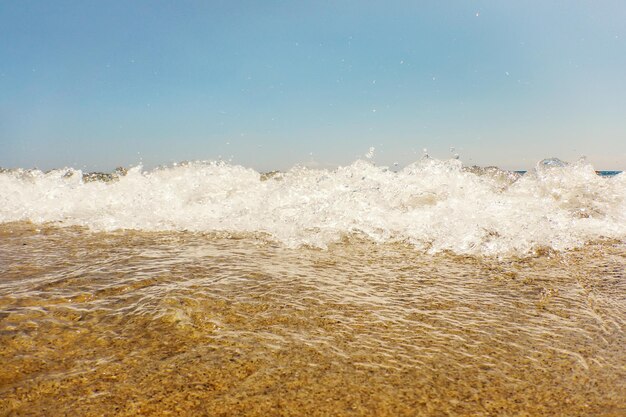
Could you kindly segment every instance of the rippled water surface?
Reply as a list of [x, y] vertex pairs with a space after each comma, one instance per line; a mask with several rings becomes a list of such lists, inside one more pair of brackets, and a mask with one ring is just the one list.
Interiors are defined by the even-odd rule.
[[28, 223], [0, 224], [0, 415], [302, 415], [591, 415], [622, 416], [626, 411], [626, 250], [623, 243], [608, 240], [565, 253], [543, 250], [524, 258], [495, 259], [445, 254], [427, 255], [411, 246], [347, 238], [323, 250], [312, 248], [291, 249], [272, 242], [262, 235], [238, 235], [173, 232], [90, 232], [84, 229], [38, 226]]

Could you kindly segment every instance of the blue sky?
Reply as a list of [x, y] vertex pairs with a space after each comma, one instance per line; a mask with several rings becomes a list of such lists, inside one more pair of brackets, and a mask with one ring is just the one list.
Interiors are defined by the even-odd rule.
[[48, 168], [70, 166], [91, 170], [105, 170], [142, 161], [147, 166], [190, 160], [225, 159], [260, 170], [285, 169], [295, 164], [329, 166], [349, 164], [375, 146], [377, 164], [408, 163], [420, 158], [424, 148], [434, 157], [449, 158], [453, 146], [465, 164], [496, 165], [511, 169], [531, 168], [541, 158], [555, 156], [572, 161], [585, 154], [597, 169], [626, 169], [626, 1], [386, 1], [195, 1], [57, 1], [0, 1], [0, 166]]

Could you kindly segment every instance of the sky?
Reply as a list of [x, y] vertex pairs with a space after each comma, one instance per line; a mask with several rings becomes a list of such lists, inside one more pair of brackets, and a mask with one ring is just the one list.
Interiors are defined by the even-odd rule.
[[425, 151], [442, 160], [458, 155], [465, 165], [494, 165], [508, 169], [530, 169], [542, 158], [555, 157], [572, 162], [585, 155], [595, 168], [626, 170], [626, 1], [602, 1], [341, 1], [66, 1], [0, 1], [0, 166], [48, 169], [68, 166], [100, 172], [140, 163], [147, 167], [184, 161], [222, 159], [262, 171], [300, 166], [329, 167], [349, 164], [375, 148], [373, 160], [380, 165], [405, 165], [419, 159]]

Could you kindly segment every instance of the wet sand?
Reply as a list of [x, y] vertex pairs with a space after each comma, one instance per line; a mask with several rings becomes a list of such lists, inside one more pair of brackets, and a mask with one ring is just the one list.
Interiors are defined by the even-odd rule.
[[426, 255], [405, 244], [377, 244], [351, 236], [325, 250], [307, 248], [289, 249], [258, 235], [126, 232], [92, 233], [80, 228], [59, 228], [22, 223], [0, 224], [0, 415], [111, 416], [156, 415], [265, 416], [270, 415], [345, 416], [492, 416], [626, 416], [626, 248], [624, 243], [604, 241], [565, 254], [543, 249], [531, 257], [494, 259], [446, 254]]

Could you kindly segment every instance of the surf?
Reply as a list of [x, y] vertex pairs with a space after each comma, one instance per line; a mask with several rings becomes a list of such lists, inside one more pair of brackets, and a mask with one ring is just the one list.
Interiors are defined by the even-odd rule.
[[288, 247], [309, 246], [323, 248], [348, 236], [356, 236], [380, 243], [402, 242], [429, 253], [448, 252], [489, 256], [524, 255], [541, 248], [568, 250], [593, 241], [611, 239], [624, 242], [626, 238], [626, 175], [621, 173], [608, 177], [598, 176], [593, 166], [584, 160], [569, 164], [554, 158], [541, 161], [529, 172], [522, 174], [493, 167], [467, 167], [458, 159], [443, 160], [425, 157], [397, 171], [363, 159], [333, 170], [313, 169], [297, 166], [285, 172], [260, 173], [252, 169], [219, 161], [197, 161], [145, 170], [141, 165], [96, 176], [71, 167], [49, 171], [16, 169], [0, 172], [0, 223], [23, 221], [60, 226], [82, 226], [94, 231], [122, 230], [260, 233]]

